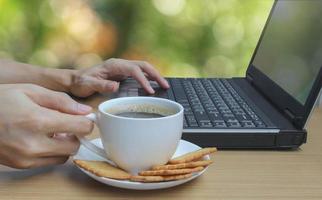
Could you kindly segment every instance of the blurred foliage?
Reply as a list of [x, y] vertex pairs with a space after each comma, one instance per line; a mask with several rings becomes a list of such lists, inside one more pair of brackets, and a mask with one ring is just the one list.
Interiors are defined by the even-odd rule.
[[48, 67], [67, 68], [79, 68], [93, 65], [111, 57], [119, 57], [129, 59], [140, 59], [147, 60], [156, 66], [166, 76], [214, 76], [223, 77], [243, 75], [256, 44], [273, 2], [272, 0], [0, 0], [0, 58], [8, 58]]

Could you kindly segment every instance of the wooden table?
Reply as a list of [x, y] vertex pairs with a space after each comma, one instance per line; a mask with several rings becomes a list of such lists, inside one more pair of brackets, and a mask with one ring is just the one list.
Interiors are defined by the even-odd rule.
[[[316, 110], [309, 124], [308, 131], [308, 143], [303, 145], [301, 148], [295, 151], [270, 151], [266, 150], [220, 151], [212, 157], [216, 162], [208, 169], [204, 175], [195, 180], [180, 186], [168, 189], [151, 191], [135, 191], [120, 189], [104, 185], [92, 179], [84, 174], [74, 166], [70, 161], [63, 165], [31, 170], [14, 170], [4, 167], [0, 167], [0, 199], [30, 199], [34, 200], [39, 199], [73, 199], [77, 200], [88, 199], [181, 199], [243, 199], [247, 200], [256, 199], [288, 199], [292, 200], [297, 199], [305, 200], [312, 199], [322, 199], [322, 110]], [[100, 96], [96, 96], [84, 101], [93, 106], [106, 99], [106, 97]], [[92, 137], [97, 137], [98, 132], [96, 128]]]

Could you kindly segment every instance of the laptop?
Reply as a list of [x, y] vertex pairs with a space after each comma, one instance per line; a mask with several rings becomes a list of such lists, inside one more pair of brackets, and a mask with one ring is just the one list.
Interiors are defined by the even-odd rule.
[[[322, 83], [322, 1], [310, 0], [278, 0], [274, 3], [267, 21], [246, 72], [245, 77], [221, 78], [167, 78], [171, 86], [168, 90], [160, 89], [155, 83], [151, 83], [156, 91], [153, 96], [170, 99], [184, 105], [184, 125], [182, 138], [202, 146], [215, 146], [219, 148], [267, 148], [271, 149], [286, 148], [296, 148], [307, 141], [306, 125], [319, 94]], [[121, 85], [116, 97], [133, 96], [144, 96], [148, 94], [132, 79], [126, 79]]]

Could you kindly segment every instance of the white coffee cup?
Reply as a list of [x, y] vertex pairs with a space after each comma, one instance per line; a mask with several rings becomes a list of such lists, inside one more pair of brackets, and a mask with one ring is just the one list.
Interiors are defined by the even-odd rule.
[[[99, 105], [97, 114], [92, 113], [86, 116], [97, 124], [100, 130], [100, 134], [104, 149], [98, 147], [85, 138], [80, 138], [81, 143], [88, 149], [106, 159], [110, 163], [116, 165], [132, 174], [136, 174], [140, 171], [149, 169], [153, 165], [165, 164], [171, 158], [175, 151], [182, 135], [183, 123], [183, 107], [179, 104], [173, 101], [165, 99], [152, 97], [124, 97], [105, 101]], [[164, 117], [152, 118], [133, 118], [117, 116], [115, 112], [122, 110], [137, 108], [141, 107], [148, 108], [154, 112], [165, 115]]]

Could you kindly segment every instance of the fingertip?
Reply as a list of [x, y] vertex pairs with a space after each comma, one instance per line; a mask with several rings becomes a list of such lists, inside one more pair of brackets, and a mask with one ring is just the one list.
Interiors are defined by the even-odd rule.
[[78, 103], [78, 104], [77, 108], [78, 107], [77, 111], [81, 114], [86, 114], [91, 112], [92, 111], [92, 107], [91, 107], [87, 105]]
[[150, 94], [154, 94], [155, 93], [154, 89], [150, 86], [147, 87], [147, 92]]
[[161, 76], [160, 78], [159, 76], [157, 80], [156, 80], [161, 87], [165, 89], [171, 88], [170, 87], [170, 86], [167, 80]]
[[104, 91], [107, 92], [116, 92], [119, 88], [119, 82], [113, 81], [110, 81], [106, 82]]
[[120, 83], [118, 82], [114, 82], [113, 88], [112, 91], [114, 92], [118, 91]]
[[165, 89], [169, 89], [170, 87], [170, 86], [167, 80], [163, 79], [163, 86]]
[[81, 128], [77, 134], [79, 136], [86, 136], [91, 134], [94, 127], [94, 123], [90, 120], [84, 117], [83, 120], [85, 121], [81, 122], [82, 121], [81, 119], [79, 125], [80, 123], [82, 127]]
[[146, 92], [149, 94], [154, 94], [155, 92], [153, 88], [151, 87], [143, 87], [143, 88], [145, 91]]

